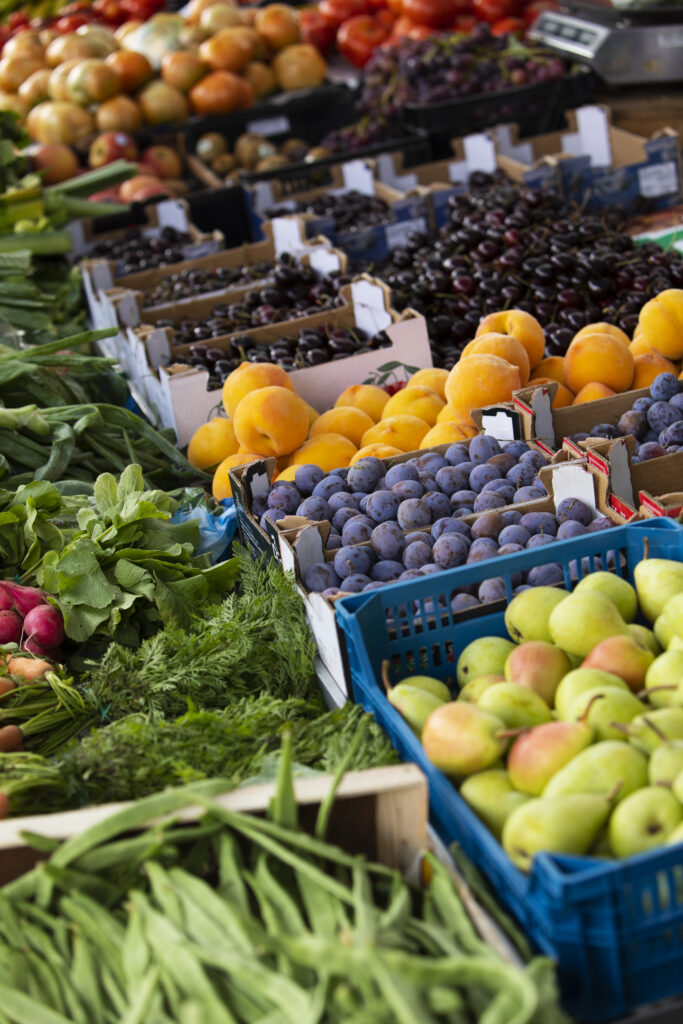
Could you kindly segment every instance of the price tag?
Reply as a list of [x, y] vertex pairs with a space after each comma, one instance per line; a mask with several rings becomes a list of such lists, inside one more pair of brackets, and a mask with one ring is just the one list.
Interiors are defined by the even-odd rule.
[[291, 125], [288, 117], [282, 115], [257, 120], [247, 123], [246, 131], [267, 137], [276, 135], [286, 133], [291, 131]]
[[679, 182], [676, 164], [673, 160], [660, 164], [652, 165], [638, 170], [639, 191], [642, 196], [650, 198], [671, 194], [679, 191]]
[[395, 224], [387, 225], [385, 229], [385, 234], [387, 245], [390, 250], [401, 246], [407, 243], [409, 235], [414, 232], [422, 232], [426, 231], [426, 220], [423, 216], [409, 220], [396, 222]]
[[516, 414], [499, 409], [491, 412], [483, 413], [481, 418], [482, 430], [485, 435], [493, 437], [498, 440], [507, 441], [511, 441], [519, 438], [519, 420]]

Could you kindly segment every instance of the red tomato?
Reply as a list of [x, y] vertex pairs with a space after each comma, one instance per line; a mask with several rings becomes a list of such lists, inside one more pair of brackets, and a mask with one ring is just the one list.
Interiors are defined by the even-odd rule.
[[341, 26], [337, 34], [337, 45], [339, 50], [346, 59], [356, 67], [363, 67], [368, 62], [374, 51], [388, 37], [390, 29], [371, 15], [356, 15], [345, 21]]
[[367, 0], [367, 8], [370, 13], [375, 13], [388, 10], [386, 9], [390, 7], [387, 0]]
[[469, 13], [464, 13], [457, 16], [452, 27], [455, 32], [467, 33], [471, 33], [474, 28], [480, 23], [477, 17]]
[[350, 17], [361, 14], [366, 14], [368, 9], [367, 0], [322, 0], [318, 8], [319, 12], [329, 24], [337, 28]]
[[26, 12], [20, 11], [15, 11], [8, 17], [8, 27], [11, 32], [19, 28], [22, 28], [28, 24], [29, 20], [29, 16]]
[[474, 14], [481, 20], [492, 24], [504, 18], [513, 14], [515, 5], [514, 0], [472, 0], [472, 9]]
[[496, 35], [515, 34], [520, 35], [526, 31], [526, 23], [522, 18], [511, 16], [507, 16], [493, 23], [491, 30], [492, 34]]
[[67, 34], [75, 32], [80, 27], [89, 24], [91, 19], [81, 14], [72, 14], [66, 16], [60, 17], [55, 24], [54, 29], [61, 34]]
[[464, 8], [458, 0], [403, 0], [402, 14], [409, 18], [417, 24], [424, 25], [434, 28], [443, 28], [451, 24], [453, 20]]
[[403, 38], [422, 39], [434, 35], [434, 29], [424, 25], [419, 25], [406, 16], [402, 14], [397, 20], [394, 25], [391, 36], [395, 40], [399, 40]]
[[336, 33], [334, 28], [326, 20], [317, 8], [308, 8], [301, 11], [299, 17], [299, 26], [302, 41], [315, 46], [321, 53], [326, 54], [334, 42]]
[[119, 0], [94, 0], [93, 7], [93, 11], [101, 18], [110, 24], [117, 25], [121, 24], [125, 21], [127, 17], [123, 11]]
[[554, 11], [559, 10], [559, 4], [551, 0], [532, 0], [532, 2], [525, 5], [521, 13], [527, 27], [533, 24], [538, 16], [545, 10]]
[[403, 0], [388, 0], [388, 7], [396, 16], [400, 16], [402, 13], [402, 4]]
[[156, 13], [163, 7], [163, 0], [120, 0], [120, 6], [123, 16], [123, 20], [137, 20], [146, 21]]
[[392, 30], [398, 16], [392, 11], [386, 8], [378, 11], [375, 15], [375, 20], [380, 24], [385, 26], [388, 32]]

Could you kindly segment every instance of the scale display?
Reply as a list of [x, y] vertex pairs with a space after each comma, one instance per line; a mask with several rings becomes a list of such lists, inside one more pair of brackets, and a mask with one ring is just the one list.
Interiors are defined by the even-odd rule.
[[609, 85], [624, 85], [683, 81], [683, 4], [643, 2], [615, 6], [584, 0], [567, 0], [562, 11], [544, 11], [536, 21], [531, 34], [565, 56], [587, 63]]

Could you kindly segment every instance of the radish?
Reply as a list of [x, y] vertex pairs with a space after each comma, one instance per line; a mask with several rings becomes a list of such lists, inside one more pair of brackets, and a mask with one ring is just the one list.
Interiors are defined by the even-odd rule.
[[34, 608], [40, 605], [45, 604], [47, 595], [38, 589], [29, 587], [23, 587], [10, 581], [0, 581], [0, 589], [10, 600], [15, 611], [23, 618]]
[[22, 650], [30, 653], [41, 659], [50, 659], [50, 661], [57, 662], [61, 661], [61, 651], [59, 647], [47, 648], [39, 644], [33, 638], [29, 637], [24, 639], [20, 645]]
[[64, 637], [64, 628], [62, 615], [53, 605], [42, 603], [33, 608], [25, 615], [23, 624], [25, 636], [43, 649], [39, 651], [33, 651], [33, 653], [40, 653], [58, 647]]
[[0, 644], [7, 643], [19, 643], [22, 635], [22, 618], [14, 611], [8, 610], [0, 611]]
[[0, 611], [12, 610], [12, 603], [9, 597], [4, 590], [0, 590]]

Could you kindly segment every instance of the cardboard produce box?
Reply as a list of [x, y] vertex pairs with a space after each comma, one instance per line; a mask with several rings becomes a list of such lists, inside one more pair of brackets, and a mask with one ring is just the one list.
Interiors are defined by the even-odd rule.
[[[334, 186], [311, 189], [298, 193], [284, 193], [276, 181], [260, 181], [244, 187], [245, 199], [255, 238], [260, 238], [267, 211], [275, 207], [279, 217], [290, 210], [303, 220], [307, 238], [323, 233], [334, 244], [344, 249], [352, 260], [375, 262], [386, 258], [393, 249], [403, 244], [411, 232], [428, 230], [428, 206], [425, 196], [417, 192], [407, 195], [375, 179], [373, 161], [354, 160], [331, 168]], [[296, 212], [299, 202], [307, 202], [326, 194], [340, 195], [353, 190], [382, 199], [391, 207], [391, 221], [386, 224], [364, 227], [351, 231], [338, 232], [331, 217]]]
[[[366, 351], [344, 359], [292, 371], [288, 374], [298, 395], [320, 412], [332, 406], [341, 392], [350, 384], [380, 383], [389, 379], [406, 380], [418, 369], [432, 366], [426, 320], [409, 309], [399, 314], [389, 306], [389, 291], [384, 284], [368, 277], [360, 277], [341, 290], [347, 304], [307, 317], [245, 332], [258, 341], [273, 341], [282, 335], [295, 334], [304, 326], [316, 327], [325, 324], [360, 328], [372, 335], [385, 329], [392, 342], [391, 347]], [[222, 408], [220, 390], [207, 390], [209, 375], [207, 370], [172, 363], [154, 370], [149, 359], [151, 337], [128, 331], [130, 346], [139, 371], [144, 380], [148, 402], [157, 409], [162, 426], [173, 426], [181, 446], [187, 444], [194, 431]], [[212, 345], [229, 351], [233, 335], [210, 340]], [[178, 346], [178, 355], [188, 346]]]
[[649, 139], [612, 126], [608, 108], [592, 104], [567, 113], [571, 129], [566, 132], [555, 132], [520, 141], [514, 125], [501, 125], [492, 130], [496, 145], [499, 165], [517, 179], [521, 178], [534, 187], [553, 189], [587, 209], [602, 209], [619, 204], [629, 206], [646, 201], [649, 208], [664, 208], [680, 202], [682, 177], [679, 136], [672, 128], [663, 128], [655, 132]]

